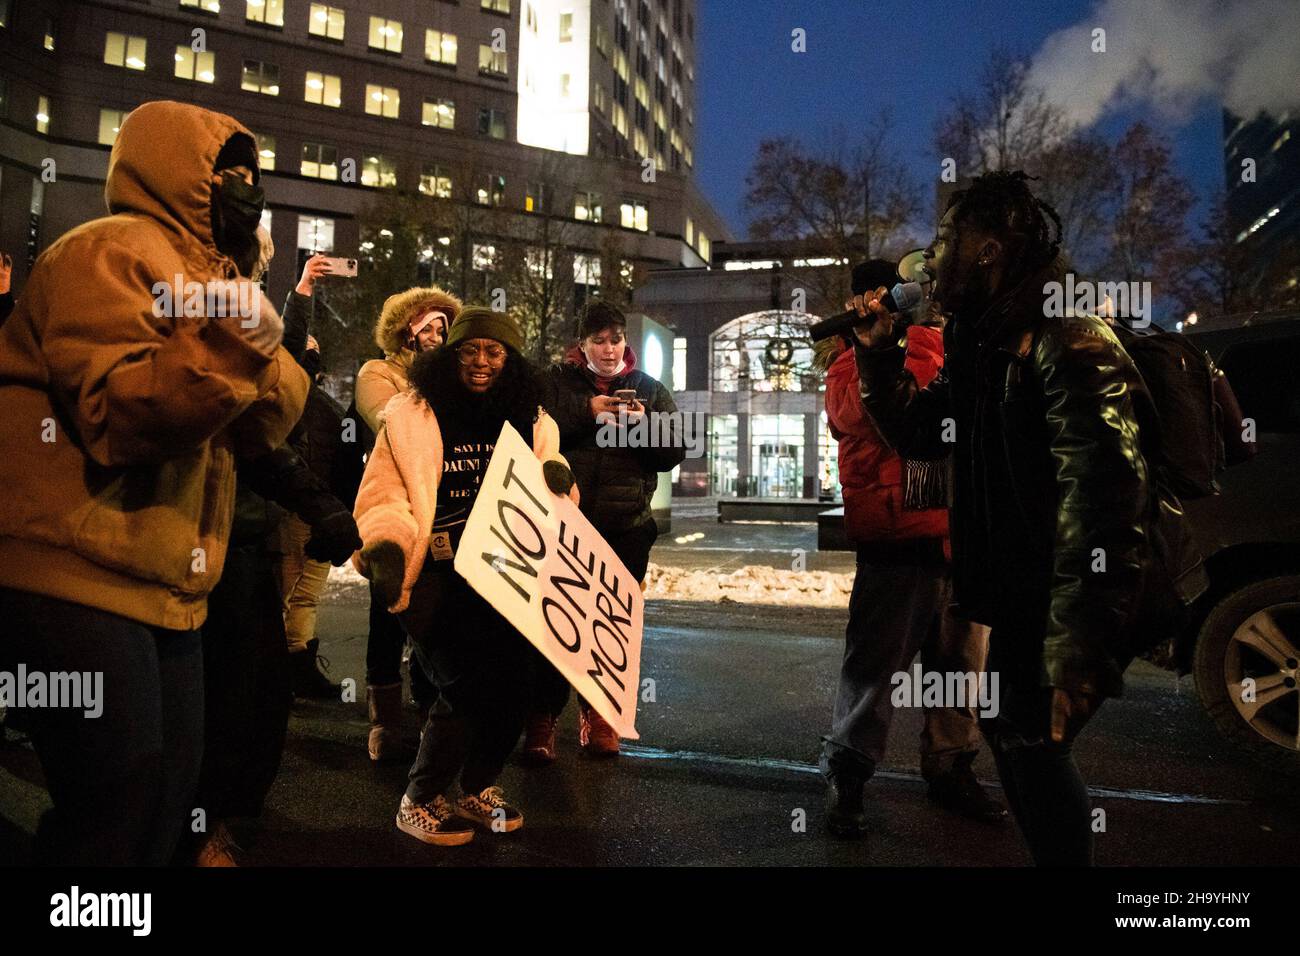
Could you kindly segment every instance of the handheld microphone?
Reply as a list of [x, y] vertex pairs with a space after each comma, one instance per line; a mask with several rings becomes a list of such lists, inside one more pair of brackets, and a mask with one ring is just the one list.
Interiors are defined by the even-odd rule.
[[[867, 316], [861, 316], [853, 309], [820, 321], [809, 328], [809, 336], [814, 342], [840, 334], [851, 334], [854, 326], [874, 322], [875, 314], [869, 312]], [[880, 303], [888, 312], [895, 313], [905, 312], [920, 304], [924, 297], [921, 285], [915, 282], [901, 282], [894, 285], [892, 289], [880, 298]]]

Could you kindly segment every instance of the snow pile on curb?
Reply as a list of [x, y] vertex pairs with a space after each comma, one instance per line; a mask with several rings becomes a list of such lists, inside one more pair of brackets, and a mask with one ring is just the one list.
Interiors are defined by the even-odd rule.
[[761, 566], [745, 566], [727, 574], [705, 571], [691, 571], [652, 564], [648, 568], [645, 598], [670, 600], [833, 608], [847, 608], [853, 584], [853, 573], [784, 570]]
[[[847, 608], [853, 583], [853, 573], [784, 570], [761, 566], [745, 566], [726, 574], [707, 571], [692, 571], [650, 564], [647, 575], [646, 599], [830, 608]], [[349, 563], [331, 569], [327, 585], [327, 594], [367, 586], [367, 581]]]

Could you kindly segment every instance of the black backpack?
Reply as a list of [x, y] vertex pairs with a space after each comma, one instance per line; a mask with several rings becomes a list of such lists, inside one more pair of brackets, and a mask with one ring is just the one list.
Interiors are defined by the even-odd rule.
[[1168, 487], [1184, 501], [1219, 494], [1217, 475], [1228, 465], [1228, 449], [1240, 444], [1239, 421], [1232, 421], [1232, 409], [1238, 407], [1225, 375], [1211, 363], [1208, 355], [1181, 335], [1156, 329], [1134, 330], [1118, 324], [1113, 329], [1127, 353], [1131, 356], [1152, 398], [1160, 422], [1159, 455]]

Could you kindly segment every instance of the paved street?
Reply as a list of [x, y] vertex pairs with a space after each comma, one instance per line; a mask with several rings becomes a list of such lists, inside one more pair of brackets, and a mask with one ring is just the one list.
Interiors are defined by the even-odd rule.
[[[643, 676], [654, 679], [656, 701], [640, 705], [640, 739], [614, 761], [596, 762], [579, 754], [573, 705], [561, 720], [559, 762], [545, 769], [509, 765], [501, 784], [527, 815], [523, 831], [453, 849], [428, 848], [397, 832], [391, 822], [405, 781], [405, 764], [373, 768], [366, 757], [364, 704], [307, 703], [295, 707], [287, 752], [261, 828], [240, 828], [249, 863], [303, 865], [825, 865], [1023, 865], [1028, 860], [1013, 829], [988, 829], [947, 815], [928, 804], [918, 772], [919, 712], [900, 711], [884, 769], [868, 787], [873, 835], [858, 845], [832, 841], [821, 830], [822, 785], [815, 768], [819, 734], [826, 729], [842, 645], [843, 611], [662, 601], [647, 609]], [[1143, 662], [1130, 670], [1128, 695], [1106, 705], [1078, 747], [1079, 763], [1107, 817], [1098, 841], [1098, 861], [1107, 865], [1294, 864], [1300, 837], [1297, 785], [1240, 759], [1219, 738], [1195, 699], [1192, 685]], [[788, 552], [816, 539], [810, 525], [719, 525], [703, 516], [678, 518], [653, 555], [657, 562], [729, 570], [747, 562], [789, 567]], [[0, 860], [22, 851], [45, 798], [32, 752], [10, 745], [0, 751], [0, 813], [13, 822], [0, 828]], [[319, 620], [323, 647], [335, 677], [362, 680], [366, 615], [364, 591], [347, 589], [333, 593]], [[671, 540], [697, 530], [732, 551], [694, 551]], [[849, 555], [812, 555], [826, 571], [852, 568]], [[982, 781], [996, 781], [992, 761], [982, 753], [975, 768]], [[410, 710], [408, 730], [414, 744], [416, 715]]]

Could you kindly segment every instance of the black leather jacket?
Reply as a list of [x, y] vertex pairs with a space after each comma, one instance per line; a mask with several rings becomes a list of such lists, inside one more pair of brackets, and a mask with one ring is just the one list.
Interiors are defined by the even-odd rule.
[[953, 457], [952, 545], [954, 598], [964, 616], [1013, 633], [1026, 654], [1041, 654], [1043, 684], [1107, 697], [1121, 694], [1125, 636], [1137, 625], [1143, 588], [1152, 559], [1152, 521], [1159, 499], [1139, 442], [1140, 427], [1158, 428], [1153, 405], [1138, 371], [1110, 328], [1097, 317], [1044, 318], [1042, 286], [1057, 274], [1053, 266], [1022, 282], [972, 323], [957, 317], [945, 331], [945, 369], [923, 390], [903, 367], [905, 341], [881, 349], [856, 348], [864, 405], [890, 443], [909, 458]]

